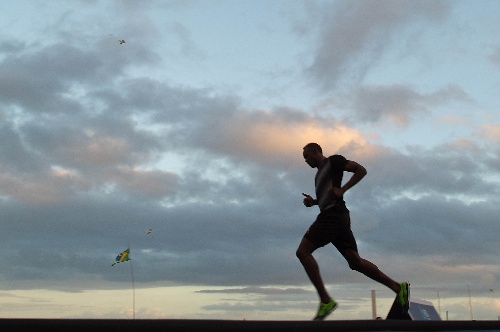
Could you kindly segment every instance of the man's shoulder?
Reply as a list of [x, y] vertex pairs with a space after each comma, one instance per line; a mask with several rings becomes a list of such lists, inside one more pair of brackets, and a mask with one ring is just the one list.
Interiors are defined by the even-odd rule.
[[335, 154], [330, 156], [327, 158], [331, 161], [330, 162], [340, 161], [344, 162], [348, 160], [342, 155], [340, 154]]
[[330, 164], [331, 168], [335, 170], [343, 170], [347, 161], [347, 160], [343, 155], [337, 154], [335, 154], [328, 157]]

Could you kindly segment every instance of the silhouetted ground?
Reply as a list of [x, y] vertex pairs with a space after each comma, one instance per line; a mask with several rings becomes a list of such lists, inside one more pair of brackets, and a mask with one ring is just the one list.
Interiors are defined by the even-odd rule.
[[54, 332], [61, 331], [76, 332], [80, 331], [105, 332], [151, 331], [174, 332], [206, 332], [215, 331], [219, 332], [234, 331], [242, 332], [259, 331], [278, 331], [282, 332], [305, 331], [321, 332], [344, 331], [500, 331], [500, 321], [420, 321], [398, 320], [374, 320], [324, 321], [320, 322], [308, 321], [247, 321], [225, 320], [154, 320], [138, 319], [134, 320], [88, 319], [0, 319], [0, 331], [14, 331], [18, 332], [27, 331], [49, 331]]

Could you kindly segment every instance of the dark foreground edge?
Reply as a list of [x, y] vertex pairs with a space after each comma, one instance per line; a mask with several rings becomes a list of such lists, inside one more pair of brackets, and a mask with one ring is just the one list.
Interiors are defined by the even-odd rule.
[[0, 331], [69, 331], [73, 332], [84, 331], [103, 331], [110, 332], [117, 331], [121, 332], [136, 331], [188, 332], [193, 331], [198, 332], [215, 331], [219, 332], [232, 331], [288, 331], [318, 331], [413, 331], [500, 331], [500, 321], [418, 321], [396, 320], [373, 320], [325, 321], [320, 322], [308, 321], [247, 321], [225, 320], [169, 320], [148, 320], [144, 319], [128, 320], [102, 319], [0, 319]]

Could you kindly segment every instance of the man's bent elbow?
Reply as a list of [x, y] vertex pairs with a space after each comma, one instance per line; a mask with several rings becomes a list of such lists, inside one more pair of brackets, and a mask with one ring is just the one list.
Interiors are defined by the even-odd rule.
[[367, 169], [363, 166], [359, 164], [358, 164], [356, 169], [355, 172], [355, 173], [359, 174], [362, 178], [363, 177], [367, 175]]

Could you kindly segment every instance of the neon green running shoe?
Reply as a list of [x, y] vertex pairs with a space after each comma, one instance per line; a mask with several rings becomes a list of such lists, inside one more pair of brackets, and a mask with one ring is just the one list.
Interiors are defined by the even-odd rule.
[[323, 320], [330, 314], [335, 310], [338, 308], [338, 303], [337, 303], [331, 298], [329, 302], [330, 303], [324, 303], [320, 302], [320, 303], [317, 315], [314, 319], [315, 321], [319, 321]]
[[409, 282], [404, 282], [400, 283], [400, 290], [398, 294], [398, 300], [402, 307], [403, 312], [406, 316], [408, 314], [410, 303], [409, 298], [410, 300], [410, 286]]

